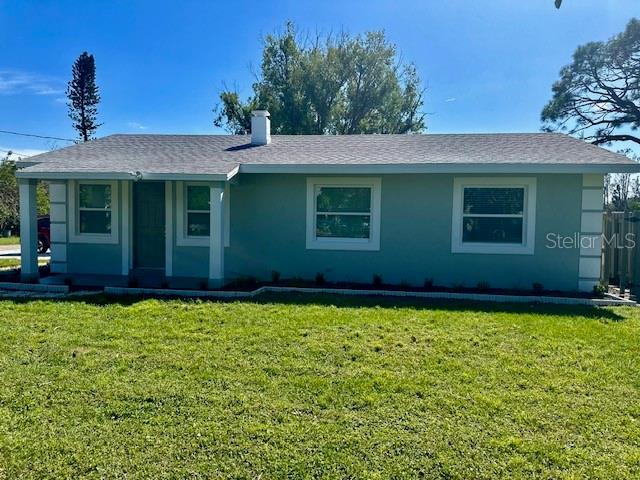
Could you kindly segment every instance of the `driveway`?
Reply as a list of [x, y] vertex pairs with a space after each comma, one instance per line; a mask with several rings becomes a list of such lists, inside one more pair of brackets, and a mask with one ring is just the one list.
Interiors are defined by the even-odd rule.
[[[0, 258], [14, 259], [20, 259], [21, 250], [19, 245], [0, 245]], [[45, 254], [39, 254], [39, 258], [49, 259], [50, 255], [50, 251]]]

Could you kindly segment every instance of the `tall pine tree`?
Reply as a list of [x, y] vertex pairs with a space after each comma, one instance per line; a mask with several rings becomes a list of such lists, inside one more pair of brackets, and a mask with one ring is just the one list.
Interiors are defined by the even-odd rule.
[[75, 61], [72, 68], [72, 79], [69, 81], [66, 94], [69, 100], [68, 105], [70, 118], [73, 122], [73, 126], [77, 131], [81, 140], [85, 142], [91, 139], [97, 129], [101, 124], [97, 124], [97, 106], [100, 101], [100, 97], [95, 79], [95, 64], [94, 57], [85, 51]]

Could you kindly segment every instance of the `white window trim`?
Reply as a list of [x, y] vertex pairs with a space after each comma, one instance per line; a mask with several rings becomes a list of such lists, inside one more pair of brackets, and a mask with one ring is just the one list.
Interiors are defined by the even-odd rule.
[[[501, 178], [479, 177], [454, 177], [452, 219], [452, 253], [508, 254], [515, 254], [530, 255], [534, 254], [535, 246], [536, 196], [536, 177], [507, 177]], [[466, 243], [462, 242], [464, 188], [471, 187], [525, 188], [523, 216], [523, 244], [486, 243]]]
[[[335, 250], [351, 250], [378, 251], [380, 247], [381, 179], [372, 177], [307, 177], [306, 226], [306, 249]], [[316, 198], [315, 191], [318, 186], [335, 187], [371, 187], [371, 214], [370, 239], [328, 238], [316, 237]]]
[[[194, 182], [176, 181], [176, 215], [175, 219], [176, 223], [176, 246], [187, 246], [210, 247], [210, 236], [202, 236], [196, 237], [186, 235], [186, 186], [204, 186], [211, 187], [212, 183], [200, 182]], [[224, 231], [224, 246], [228, 247], [230, 243], [229, 224], [230, 226], [230, 203], [229, 184], [226, 183], [224, 193], [224, 217], [225, 224]]]
[[210, 184], [203, 182], [186, 182], [178, 181], [176, 187], [176, 199], [177, 203], [176, 208], [177, 213], [176, 218], [176, 246], [195, 246], [208, 247], [210, 242], [210, 236], [188, 236], [186, 233], [186, 220], [187, 216], [186, 205], [187, 207], [186, 195], [188, 186], [205, 186], [209, 188]]
[[[120, 204], [118, 182], [117, 180], [71, 180], [69, 183], [69, 243], [76, 243], [107, 244], [119, 244], [119, 208]], [[84, 184], [93, 185], [109, 185], [111, 188], [111, 232], [108, 234], [86, 233], [80, 233], [78, 224], [79, 218], [79, 186]]]

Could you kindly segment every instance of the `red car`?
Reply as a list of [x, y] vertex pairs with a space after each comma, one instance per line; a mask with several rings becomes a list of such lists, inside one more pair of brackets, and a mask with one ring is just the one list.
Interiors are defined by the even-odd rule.
[[49, 250], [50, 246], [50, 218], [47, 216], [38, 219], [37, 224], [38, 246], [38, 253], [45, 253]]

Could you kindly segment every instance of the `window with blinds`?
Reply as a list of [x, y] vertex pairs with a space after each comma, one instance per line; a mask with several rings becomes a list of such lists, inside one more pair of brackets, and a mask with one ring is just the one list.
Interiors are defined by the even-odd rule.
[[523, 243], [524, 233], [524, 214], [525, 188], [504, 187], [464, 187], [462, 223], [462, 241], [466, 243], [495, 243], [518, 244]]

